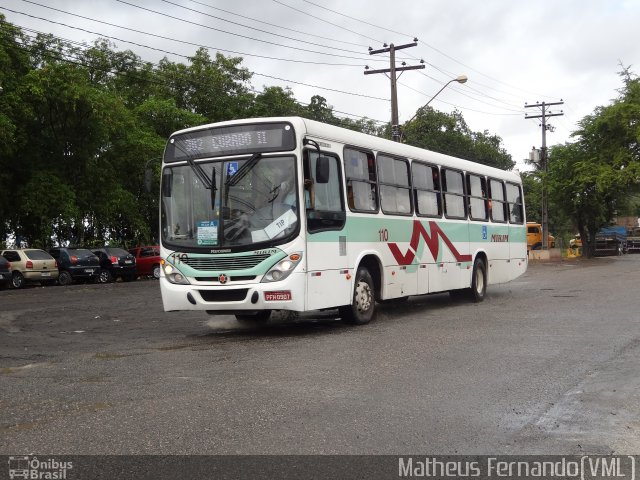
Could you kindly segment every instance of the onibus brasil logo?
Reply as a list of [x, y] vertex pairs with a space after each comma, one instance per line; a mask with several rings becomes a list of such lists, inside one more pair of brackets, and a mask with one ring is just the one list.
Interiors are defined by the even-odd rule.
[[64, 480], [68, 479], [68, 471], [73, 469], [73, 462], [69, 461], [60, 461], [52, 458], [40, 459], [35, 456], [9, 456], [8, 464], [9, 470], [9, 477], [11, 480], [15, 479], [36, 480]]

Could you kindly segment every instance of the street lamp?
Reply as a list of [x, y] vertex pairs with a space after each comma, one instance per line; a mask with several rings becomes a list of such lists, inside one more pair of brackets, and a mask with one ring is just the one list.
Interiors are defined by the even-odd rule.
[[[442, 86], [440, 90], [427, 101], [421, 108], [425, 108], [450, 84], [454, 82], [458, 83], [463, 84], [467, 82], [468, 78], [465, 74], [457, 76], [459, 77], [450, 80]], [[405, 123], [405, 125], [409, 123], [414, 120], [418, 113], [419, 108], [414, 115]], [[403, 132], [400, 136], [400, 141], [402, 141]]]

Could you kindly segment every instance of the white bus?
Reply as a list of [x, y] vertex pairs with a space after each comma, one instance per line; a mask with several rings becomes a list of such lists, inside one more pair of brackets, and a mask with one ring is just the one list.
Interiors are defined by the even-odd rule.
[[488, 284], [507, 282], [526, 272], [527, 265], [526, 227], [521, 180], [518, 174], [298, 117], [282, 117], [229, 121], [177, 131], [169, 138], [163, 158], [161, 192], [161, 253], [163, 264], [160, 282], [164, 311], [203, 310], [211, 314], [233, 314], [242, 322], [265, 323], [273, 309], [300, 312], [337, 308], [344, 321], [364, 325], [375, 316], [377, 302], [405, 300], [408, 296], [449, 291], [482, 302]]

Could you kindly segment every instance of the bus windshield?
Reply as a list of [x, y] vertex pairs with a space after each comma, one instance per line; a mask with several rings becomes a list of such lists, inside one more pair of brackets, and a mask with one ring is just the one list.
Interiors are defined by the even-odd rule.
[[193, 250], [226, 247], [247, 247], [256, 244], [275, 245], [287, 241], [298, 231], [299, 223], [295, 157], [291, 155], [283, 156], [262, 156], [255, 154], [248, 158], [242, 159], [206, 161], [184, 165], [168, 165], [162, 172], [162, 202], [161, 223], [163, 244], [177, 248]]

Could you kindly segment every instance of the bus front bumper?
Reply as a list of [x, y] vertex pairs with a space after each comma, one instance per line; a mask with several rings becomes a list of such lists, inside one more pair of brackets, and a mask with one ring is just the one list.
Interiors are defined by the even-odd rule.
[[266, 310], [282, 310], [305, 311], [305, 274], [294, 272], [284, 280], [276, 282], [262, 283], [236, 283], [223, 286], [211, 286], [199, 284], [181, 285], [170, 283], [163, 275], [160, 279], [160, 284], [164, 311], [197, 310], [205, 310], [211, 313], [229, 314]]

